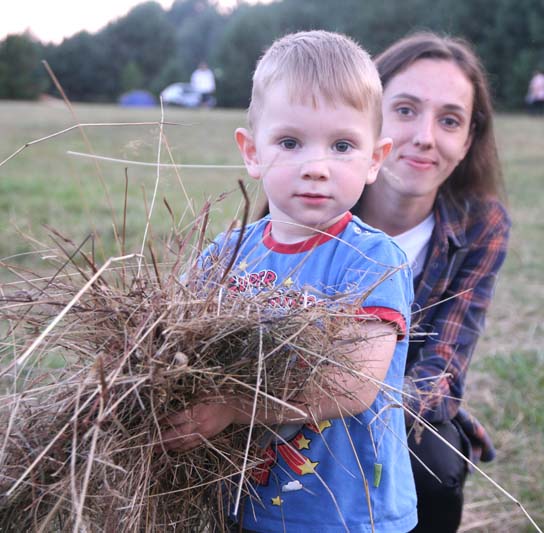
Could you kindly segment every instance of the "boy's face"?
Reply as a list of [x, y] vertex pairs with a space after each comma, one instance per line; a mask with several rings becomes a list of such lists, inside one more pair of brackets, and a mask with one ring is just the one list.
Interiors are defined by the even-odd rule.
[[391, 148], [390, 140], [377, 141], [374, 133], [373, 114], [368, 111], [361, 111], [340, 102], [333, 104], [318, 96], [314, 106], [310, 99], [302, 102], [291, 99], [286, 83], [275, 82], [268, 90], [256, 122], [254, 136], [244, 129], [236, 130], [236, 139], [245, 161], [248, 172], [253, 178], [262, 179], [272, 218], [272, 235], [277, 241], [285, 243], [299, 242], [314, 233], [316, 229], [326, 229], [342, 217], [358, 200], [365, 185], [374, 181], [383, 160]]

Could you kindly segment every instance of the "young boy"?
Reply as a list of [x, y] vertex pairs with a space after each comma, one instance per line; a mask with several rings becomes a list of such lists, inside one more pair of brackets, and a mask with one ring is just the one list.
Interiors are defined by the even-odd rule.
[[[348, 352], [351, 364], [371, 379], [366, 379], [330, 364], [330, 380], [338, 385], [331, 391], [308, 389], [288, 408], [257, 413], [257, 422], [269, 425], [281, 424], [279, 442], [267, 449], [268, 469], [262, 468], [259, 483], [254, 483], [256, 497], [247, 497], [242, 520], [243, 530], [265, 532], [340, 531], [398, 533], [411, 530], [417, 521], [415, 494], [406, 443], [403, 409], [399, 409], [407, 345], [407, 332], [412, 294], [411, 274], [403, 267], [405, 256], [388, 237], [348, 213], [359, 198], [366, 183], [374, 182], [381, 164], [391, 148], [390, 139], [378, 139], [381, 126], [381, 82], [368, 54], [347, 37], [323, 31], [290, 34], [276, 41], [259, 61], [254, 75], [248, 129], [236, 129], [235, 137], [251, 177], [261, 180], [269, 203], [270, 215], [248, 226], [228, 284], [232, 289], [250, 293], [275, 287], [282, 307], [301, 300], [292, 294], [304, 295], [305, 302], [317, 302], [333, 296], [356, 303], [373, 286], [359, 310], [366, 320], [353, 321], [363, 342], [355, 342]], [[232, 424], [249, 424], [251, 408], [234, 398], [203, 403], [169, 418], [162, 440], [166, 449], [187, 450]], [[238, 238], [233, 235], [216, 240], [217, 249], [230, 249]]]

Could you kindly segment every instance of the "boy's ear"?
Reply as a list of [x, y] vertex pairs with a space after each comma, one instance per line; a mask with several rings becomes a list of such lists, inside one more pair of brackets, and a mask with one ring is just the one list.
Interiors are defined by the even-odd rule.
[[245, 128], [237, 128], [235, 132], [235, 139], [245, 164], [248, 174], [253, 178], [258, 179], [261, 177], [260, 172], [260, 166], [258, 161], [255, 143], [252, 134]]
[[377, 178], [380, 169], [384, 161], [390, 152], [393, 146], [392, 139], [388, 138], [383, 138], [378, 140], [374, 148], [372, 156], [372, 162], [368, 174], [366, 182], [367, 185], [375, 182]]

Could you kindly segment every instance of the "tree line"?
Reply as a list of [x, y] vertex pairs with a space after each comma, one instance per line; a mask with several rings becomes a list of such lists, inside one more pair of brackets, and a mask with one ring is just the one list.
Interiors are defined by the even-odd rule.
[[544, 2], [540, 0], [386, 0], [280, 0], [271, 3], [250, 5], [240, 1], [236, 8], [227, 13], [219, 11], [213, 0], [176, 0], [170, 9], [164, 10], [160, 4], [150, 1], [137, 5], [126, 15], [93, 34], [83, 31], [57, 45], [41, 43], [28, 34], [10, 35], [0, 42], [0, 99], [33, 99], [42, 93], [57, 94], [41, 63], [42, 59], [48, 61], [71, 101], [114, 102], [125, 90], [146, 89], [157, 95], [170, 83], [187, 80], [200, 61], [206, 61], [217, 75], [217, 104], [226, 107], [246, 107], [249, 99], [251, 76], [256, 61], [263, 51], [276, 37], [291, 31], [324, 29], [346, 33], [358, 41], [372, 54], [377, 54], [396, 39], [416, 30], [430, 30], [464, 37], [473, 44], [488, 71], [496, 102], [501, 108], [512, 109], [521, 107], [533, 69], [544, 68]]

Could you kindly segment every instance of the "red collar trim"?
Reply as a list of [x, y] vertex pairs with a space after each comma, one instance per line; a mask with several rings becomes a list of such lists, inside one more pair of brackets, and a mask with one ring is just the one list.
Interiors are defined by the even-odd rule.
[[263, 233], [263, 244], [269, 249], [279, 253], [292, 254], [300, 253], [308, 251], [328, 241], [341, 233], [346, 227], [353, 217], [351, 212], [347, 212], [341, 219], [327, 229], [315, 235], [304, 241], [288, 244], [278, 242], [271, 236], [272, 222], [269, 222], [266, 226]]

